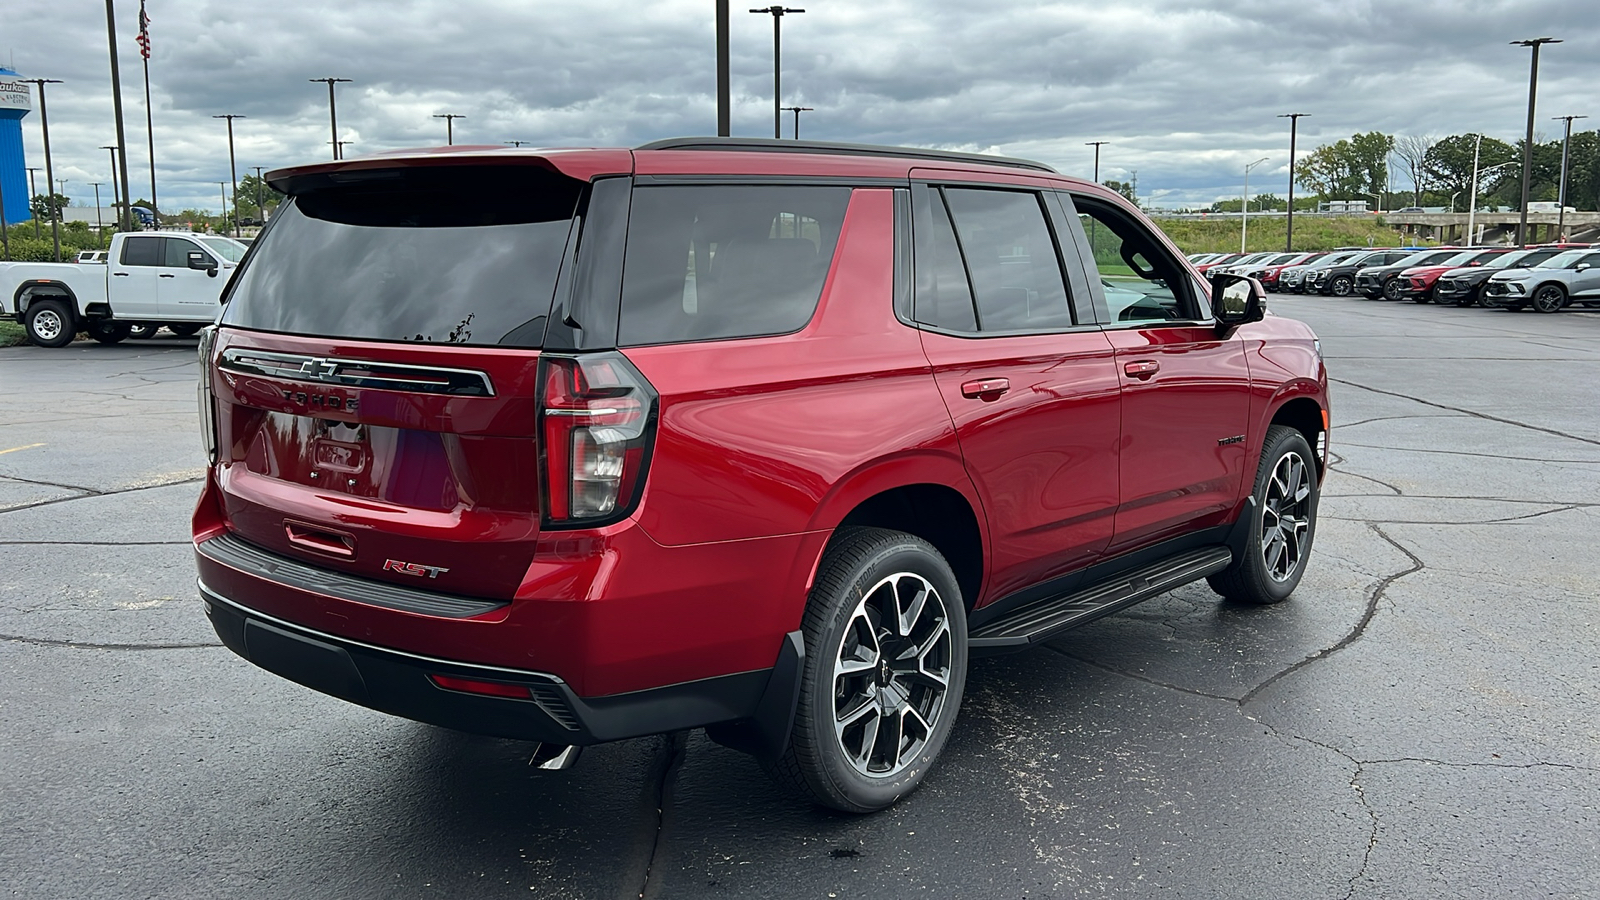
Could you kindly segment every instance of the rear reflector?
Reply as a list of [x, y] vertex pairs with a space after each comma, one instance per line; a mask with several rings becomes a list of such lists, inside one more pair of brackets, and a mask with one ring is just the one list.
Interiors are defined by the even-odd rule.
[[532, 695], [528, 686], [482, 681], [435, 674], [428, 676], [436, 685], [444, 689], [475, 694], [521, 699], [530, 699]]

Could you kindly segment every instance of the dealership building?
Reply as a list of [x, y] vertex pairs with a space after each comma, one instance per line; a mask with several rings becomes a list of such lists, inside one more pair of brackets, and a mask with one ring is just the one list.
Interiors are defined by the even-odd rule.
[[31, 219], [22, 136], [22, 120], [31, 110], [31, 86], [15, 72], [0, 66], [0, 196], [3, 200], [4, 220], [8, 225]]

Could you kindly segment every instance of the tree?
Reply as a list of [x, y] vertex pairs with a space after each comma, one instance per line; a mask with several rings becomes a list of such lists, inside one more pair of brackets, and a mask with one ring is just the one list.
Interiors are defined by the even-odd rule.
[[30, 204], [32, 215], [37, 218], [47, 221], [60, 218], [60, 211], [70, 205], [70, 198], [58, 193], [54, 193], [50, 195], [35, 195]]
[[[1475, 149], [1478, 153], [1478, 172], [1502, 163], [1513, 162], [1520, 158], [1513, 146], [1497, 139], [1484, 137], [1478, 148], [1478, 134], [1450, 135], [1436, 142], [1425, 154], [1424, 163], [1430, 186], [1445, 193], [1459, 193], [1465, 202], [1470, 195]], [[1502, 186], [1508, 179], [1519, 180], [1520, 174], [1513, 165], [1498, 170], [1486, 179], [1480, 177], [1479, 194], [1485, 196]]]
[[[262, 179], [253, 174], [247, 174], [239, 181], [237, 194], [241, 218], [248, 220], [264, 221], [262, 206], [269, 216], [286, 196], [275, 190]], [[258, 195], [261, 201], [258, 207], [257, 201]]]
[[1103, 182], [1104, 186], [1120, 194], [1133, 203], [1138, 204], [1136, 190], [1136, 175], [1128, 181], [1107, 180]]
[[1412, 205], [1422, 206], [1422, 193], [1427, 190], [1428, 172], [1425, 163], [1428, 151], [1438, 142], [1431, 134], [1397, 136], [1394, 142], [1395, 155], [1399, 157], [1413, 184], [1413, 196]]
[[1387, 159], [1395, 144], [1393, 137], [1375, 131], [1355, 134], [1349, 139], [1319, 146], [1297, 164], [1295, 170], [1296, 181], [1324, 198], [1359, 199], [1368, 194], [1379, 194], [1386, 190], [1388, 174]]

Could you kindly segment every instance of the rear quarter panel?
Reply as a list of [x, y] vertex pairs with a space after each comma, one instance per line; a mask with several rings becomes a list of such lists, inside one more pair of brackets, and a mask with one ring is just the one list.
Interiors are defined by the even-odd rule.
[[49, 263], [16, 262], [12, 263], [0, 263], [0, 286], [4, 292], [0, 297], [6, 311], [14, 313], [18, 311], [18, 298], [34, 284], [45, 283], [63, 286], [77, 299], [77, 311], [81, 313], [86, 304], [107, 301], [108, 266], [103, 264]]

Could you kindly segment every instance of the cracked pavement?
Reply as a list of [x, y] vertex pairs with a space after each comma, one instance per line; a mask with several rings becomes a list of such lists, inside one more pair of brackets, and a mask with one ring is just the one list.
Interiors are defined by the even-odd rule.
[[219, 647], [196, 602], [186, 524], [201, 464], [193, 410], [193, 341], [0, 349], [0, 711], [0, 891], [19, 897], [636, 897], [1179, 896], [1187, 898], [1592, 897], [1600, 894], [1600, 540], [1600, 315], [1463, 310], [1356, 300], [1273, 297], [1269, 305], [1318, 329], [1334, 380], [1333, 450], [1310, 572], [1287, 604], [1260, 609], [1225, 605], [1202, 584], [1188, 586], [1066, 635], [1031, 653], [975, 661], [961, 718], [943, 760], [918, 793], [875, 817], [850, 817], [802, 806], [780, 794], [752, 761], [689, 733], [594, 747], [566, 774], [530, 770], [527, 745], [456, 734], [363, 710], [262, 673]]

